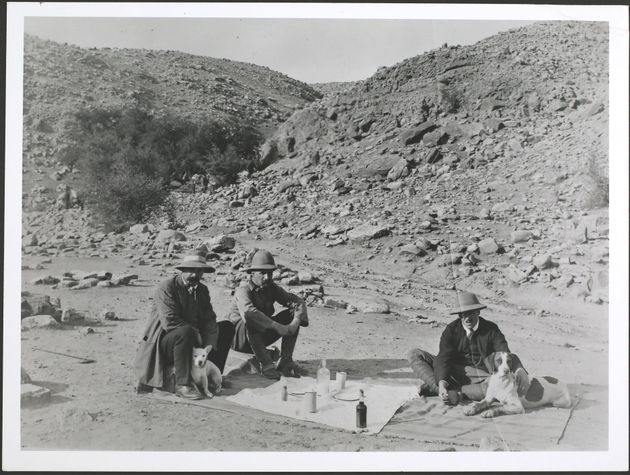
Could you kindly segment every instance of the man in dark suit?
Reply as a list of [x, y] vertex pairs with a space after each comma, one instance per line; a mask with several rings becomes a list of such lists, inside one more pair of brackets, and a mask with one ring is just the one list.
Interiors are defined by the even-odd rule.
[[[480, 303], [475, 294], [468, 292], [457, 292], [457, 305], [450, 313], [458, 315], [458, 319], [448, 324], [441, 336], [437, 357], [419, 348], [412, 349], [407, 356], [415, 376], [420, 379], [419, 394], [425, 396], [439, 396], [446, 404], [455, 405], [464, 397], [474, 400], [483, 400], [487, 387], [486, 380], [493, 370], [490, 356], [495, 352], [510, 352], [506, 339], [496, 324], [480, 317], [480, 311], [487, 307]], [[517, 356], [513, 355], [515, 374], [520, 394], [524, 394], [529, 384], [529, 378]]]
[[157, 288], [154, 296], [152, 309], [135, 361], [135, 370], [139, 380], [137, 389], [139, 393], [152, 391], [154, 387], [160, 388], [165, 386], [165, 379], [171, 376], [165, 374], [165, 369], [170, 366], [174, 367], [176, 396], [188, 399], [199, 399], [203, 397], [191, 382], [190, 373], [193, 347], [213, 346], [208, 358], [223, 372], [229, 347], [234, 335], [234, 331], [230, 324], [217, 324], [216, 316], [211, 303], [208, 287], [200, 282], [204, 272], [214, 272], [214, 268], [206, 263], [207, 249], [202, 248], [185, 257], [181, 264], [175, 268], [182, 272], [165, 280]]

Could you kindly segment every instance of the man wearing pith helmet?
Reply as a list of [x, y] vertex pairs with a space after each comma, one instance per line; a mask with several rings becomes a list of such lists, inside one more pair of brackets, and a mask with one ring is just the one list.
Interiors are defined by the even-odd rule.
[[[481, 310], [488, 307], [480, 303], [476, 295], [470, 292], [457, 291], [455, 304], [450, 313], [452, 315], [456, 314], [458, 318], [447, 325], [441, 336], [437, 357], [419, 348], [412, 349], [407, 355], [415, 376], [420, 379], [419, 394], [426, 396], [438, 396], [447, 404], [456, 406], [463, 397], [477, 401], [484, 398], [487, 387], [486, 380], [494, 369], [492, 356], [494, 352], [510, 352], [506, 339], [496, 324], [480, 317]], [[529, 378], [517, 356], [513, 354], [513, 360], [519, 395], [524, 394], [529, 386]]]
[[[309, 326], [306, 304], [300, 297], [285, 290], [274, 282], [273, 273], [277, 268], [273, 256], [268, 251], [258, 250], [252, 258], [250, 266], [246, 270], [248, 277], [235, 292], [231, 307], [227, 319], [234, 325], [235, 335], [231, 347], [237, 351], [254, 354], [260, 365], [260, 372], [269, 379], [280, 379], [281, 375], [298, 377], [304, 373], [303, 369], [293, 361], [293, 354], [300, 328]], [[276, 364], [277, 355], [266, 347], [282, 338], [279, 359]], [[287, 308], [275, 314], [274, 303], [278, 303]]]
[[185, 256], [182, 263], [175, 268], [181, 272], [167, 279], [158, 285], [154, 295], [151, 313], [136, 357], [135, 366], [136, 373], [139, 379], [138, 392], [150, 392], [155, 387], [159, 388], [165, 385], [165, 368], [174, 365], [176, 396], [188, 399], [199, 399], [203, 397], [191, 382], [190, 375], [193, 347], [213, 346], [208, 357], [222, 372], [233, 330], [230, 325], [217, 324], [216, 316], [211, 303], [208, 287], [201, 282], [203, 274], [214, 272], [214, 268], [206, 263], [207, 249], [203, 247]]

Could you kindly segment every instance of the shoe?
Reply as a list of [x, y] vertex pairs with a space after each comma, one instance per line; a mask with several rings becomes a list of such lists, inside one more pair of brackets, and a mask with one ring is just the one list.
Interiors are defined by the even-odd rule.
[[179, 397], [186, 399], [193, 400], [197, 400], [202, 399], [203, 396], [201, 394], [197, 389], [191, 386], [183, 385], [177, 385], [175, 394]]
[[281, 362], [277, 366], [277, 370], [280, 371], [283, 376], [299, 378], [303, 375], [309, 374], [295, 362], [293, 361]]
[[419, 387], [418, 394], [421, 396], [429, 397], [436, 396], [439, 394], [438, 388], [434, 386], [432, 386], [427, 383], [422, 383]]
[[274, 366], [270, 366], [270, 367], [263, 369], [262, 370], [262, 375], [269, 379], [278, 380], [280, 380], [282, 375]]
[[455, 390], [448, 390], [448, 400], [443, 402], [446, 404], [450, 406], [457, 406], [461, 400], [462, 399], [461, 395], [462, 394]]
[[154, 388], [151, 386], [146, 385], [142, 383], [138, 383], [138, 385], [136, 389], [136, 393], [139, 394], [143, 394], [152, 393]]

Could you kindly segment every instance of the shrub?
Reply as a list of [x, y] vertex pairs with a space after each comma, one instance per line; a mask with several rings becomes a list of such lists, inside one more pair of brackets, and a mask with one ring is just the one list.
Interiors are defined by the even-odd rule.
[[59, 158], [61, 162], [80, 171], [80, 177], [75, 186], [86, 207], [93, 211], [95, 218], [107, 228], [118, 229], [142, 220], [154, 210], [164, 207], [168, 192], [168, 183], [174, 178], [180, 178], [185, 174], [208, 173], [216, 177], [218, 184], [234, 183], [239, 172], [248, 167], [248, 159], [254, 158], [261, 138], [253, 128], [233, 123], [220, 123], [210, 120], [198, 123], [172, 116], [155, 117], [142, 108], [135, 107], [128, 109], [104, 109], [84, 110], [77, 112], [70, 129], [70, 145], [62, 151]]
[[445, 111], [449, 113], [454, 113], [460, 110], [464, 105], [464, 97], [462, 91], [454, 87], [446, 87], [440, 90], [440, 102]]

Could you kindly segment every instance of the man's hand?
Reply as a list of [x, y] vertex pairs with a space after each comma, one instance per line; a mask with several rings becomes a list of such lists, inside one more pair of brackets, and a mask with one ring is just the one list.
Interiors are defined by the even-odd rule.
[[200, 333], [197, 329], [195, 332], [196, 342], [196, 347], [202, 347], [203, 345], [202, 338]]
[[299, 318], [294, 318], [291, 323], [287, 326], [289, 331], [288, 335], [292, 335], [296, 334], [299, 329], [300, 324], [301, 322]]
[[529, 377], [524, 368], [519, 368], [514, 372], [517, 388], [517, 394], [520, 396], [524, 396], [527, 392], [529, 388], [530, 384]]
[[448, 399], [448, 392], [447, 385], [446, 381], [441, 380], [438, 384], [438, 392], [439, 396], [443, 401], [447, 401]]

